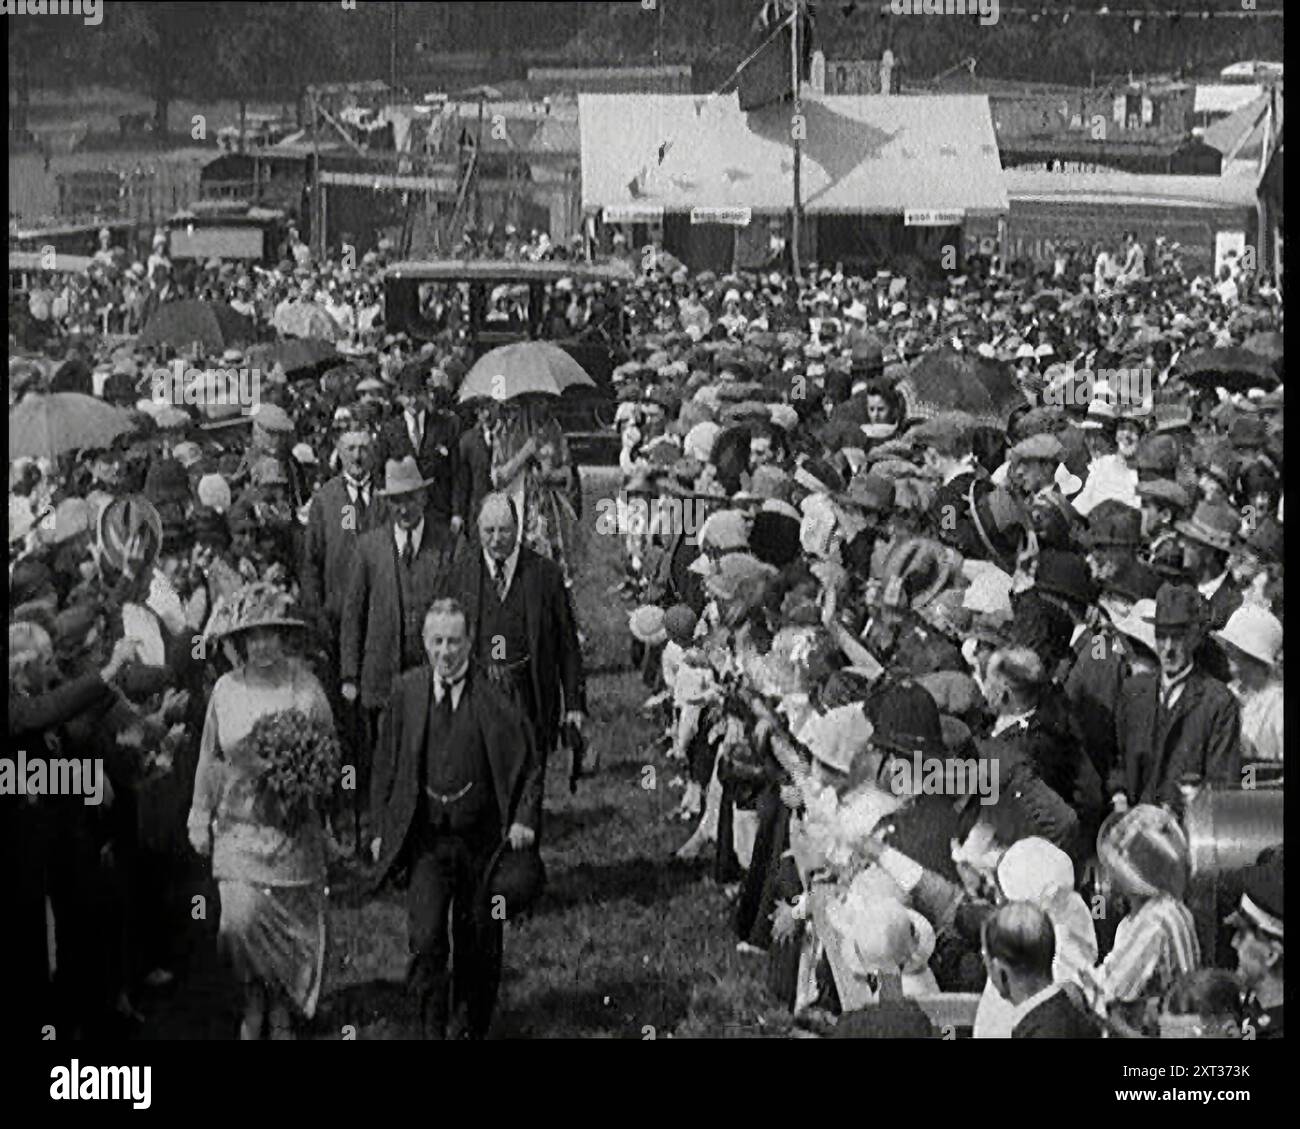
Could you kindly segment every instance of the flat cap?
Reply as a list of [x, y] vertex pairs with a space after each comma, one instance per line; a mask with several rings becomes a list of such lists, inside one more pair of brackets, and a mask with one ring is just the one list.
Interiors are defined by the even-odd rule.
[[1010, 459], [1029, 460], [1040, 460], [1059, 463], [1064, 450], [1060, 441], [1051, 435], [1040, 433], [1028, 437], [1015, 444], [1009, 451]]

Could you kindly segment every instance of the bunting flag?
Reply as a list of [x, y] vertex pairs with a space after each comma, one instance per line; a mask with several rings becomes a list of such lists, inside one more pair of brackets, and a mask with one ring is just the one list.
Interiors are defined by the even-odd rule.
[[799, 44], [800, 49], [799, 78], [802, 82], [809, 77], [814, 46], [813, 21], [809, 4], [804, 0], [765, 0], [755, 18], [750, 49], [756, 52], [739, 74], [738, 95], [740, 108], [746, 112], [793, 99], [791, 67], [791, 17], [798, 4]]

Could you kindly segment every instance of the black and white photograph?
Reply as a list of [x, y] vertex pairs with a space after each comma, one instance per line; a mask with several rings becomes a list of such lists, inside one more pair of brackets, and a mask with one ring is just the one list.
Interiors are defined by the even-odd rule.
[[[31, 1084], [38, 1100], [149, 1104], [149, 1044], [210, 1080], [240, 1070], [177, 1043], [771, 1039], [1090, 1040], [1023, 1073], [1087, 1076], [1083, 1106], [1249, 1103], [1269, 1048], [1141, 1049], [1133, 1040], [1277, 1041], [1283, 1036], [1284, 640], [1283, 2], [1278, 0], [632, 0], [625, 2], [6, 2], [9, 88], [9, 726], [0, 766], [5, 1039], [59, 1064]], [[788, 1064], [741, 1087], [795, 1088], [804, 1069]], [[237, 1052], [259, 1070], [289, 1051]], [[968, 1043], [943, 1061], [992, 1064]]]

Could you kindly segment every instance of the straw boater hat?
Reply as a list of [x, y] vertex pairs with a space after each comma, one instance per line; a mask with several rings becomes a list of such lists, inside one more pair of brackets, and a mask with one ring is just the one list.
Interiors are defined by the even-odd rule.
[[295, 615], [292, 598], [286, 593], [267, 582], [257, 581], [245, 585], [219, 600], [213, 610], [205, 630], [205, 637], [211, 639], [228, 638], [246, 630], [264, 628], [282, 628], [286, 629], [305, 628], [307, 624]]
[[424, 478], [413, 456], [408, 456], [400, 460], [388, 460], [385, 469], [385, 481], [384, 488], [376, 492], [380, 497], [396, 497], [420, 491], [433, 484], [434, 478]]

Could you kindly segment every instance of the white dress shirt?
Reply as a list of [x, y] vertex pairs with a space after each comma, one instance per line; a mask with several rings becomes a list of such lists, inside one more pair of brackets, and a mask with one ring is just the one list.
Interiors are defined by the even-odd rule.
[[509, 592], [517, 567], [522, 541], [519, 540], [509, 556], [501, 565], [485, 551], [484, 559], [491, 576], [495, 579], [499, 568], [504, 569], [505, 583], [505, 594]]
[[406, 544], [409, 535], [411, 541], [413, 554], [418, 554], [421, 545], [425, 521], [423, 517], [413, 530], [407, 531], [398, 524], [394, 523], [395, 539], [399, 557]]
[[468, 664], [462, 666], [459, 672], [445, 678], [435, 673], [434, 680], [434, 695], [436, 704], [441, 705], [443, 701], [444, 683], [450, 683], [451, 703], [452, 713], [458, 708], [465, 689]]
[[414, 450], [419, 452], [426, 425], [426, 413], [422, 411], [414, 415], [408, 412], [404, 414], [405, 425]]

